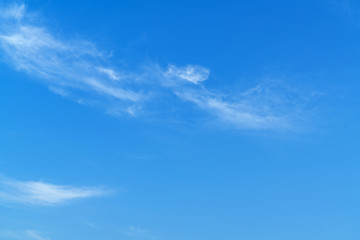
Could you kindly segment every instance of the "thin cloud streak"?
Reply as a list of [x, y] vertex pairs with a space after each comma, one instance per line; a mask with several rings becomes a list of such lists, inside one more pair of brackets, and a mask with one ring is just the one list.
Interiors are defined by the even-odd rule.
[[0, 235], [1, 239], [5, 239], [24, 240], [50, 240], [52, 239], [43, 236], [43, 234], [38, 231], [34, 230], [19, 231], [5, 230], [0, 230]]
[[104, 73], [105, 74], [111, 79], [117, 81], [115, 80], [120, 80], [120, 78], [118, 74], [119, 73], [117, 73], [112, 69], [108, 68], [98, 67], [97, 69], [100, 73]]
[[125, 231], [123, 231], [121, 232], [129, 237], [136, 239], [149, 239], [154, 240], [159, 238], [147, 230], [139, 227], [131, 226]]
[[25, 233], [28, 238], [35, 240], [50, 240], [50, 238], [46, 238], [42, 236], [41, 235], [38, 231], [32, 230], [27, 230]]
[[186, 92], [176, 92], [177, 96], [183, 100], [191, 102], [195, 104], [199, 107], [208, 111], [214, 115], [224, 123], [227, 123], [236, 128], [241, 129], [270, 129], [274, 128], [281, 129], [287, 128], [289, 123], [284, 119], [268, 114], [261, 115], [250, 109], [252, 106], [245, 103], [225, 101], [221, 97], [214, 94], [210, 94], [202, 92], [184, 91]]
[[0, 201], [7, 202], [12, 202], [32, 205], [45, 206], [52, 206], [56, 205], [63, 204], [72, 200], [82, 199], [102, 196], [109, 192], [104, 189], [96, 187], [81, 187], [58, 185], [48, 183], [40, 181], [19, 181], [8, 179], [0, 179]]
[[[42, 27], [34, 26], [27, 20], [21, 18], [16, 21], [9, 21], [2, 26], [2, 30], [0, 36], [0, 43], [8, 58], [17, 69], [39, 77], [44, 80], [51, 86], [89, 91], [97, 92], [105, 96], [115, 98], [122, 101], [137, 102], [141, 100], [141, 94], [137, 93], [114, 84], [111, 80], [118, 80], [119, 78], [113, 69], [97, 65], [105, 64], [103, 53], [98, 50], [92, 43], [84, 41], [78, 41], [68, 42], [62, 41], [50, 34], [48, 30]], [[8, 11], [9, 18], [19, 15], [17, 10]]]

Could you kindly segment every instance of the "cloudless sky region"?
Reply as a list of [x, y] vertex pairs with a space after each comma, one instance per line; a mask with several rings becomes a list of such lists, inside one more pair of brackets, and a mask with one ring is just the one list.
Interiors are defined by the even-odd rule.
[[0, 240], [319, 240], [358, 240], [360, 236], [360, 173], [360, 67], [360, 3], [353, 0], [304, 0], [300, 1], [232, 0], [215, 1], [189, 0], [174, 1], [154, 0], [94, 1], [42, 0], [4, 1], [0, 2]]

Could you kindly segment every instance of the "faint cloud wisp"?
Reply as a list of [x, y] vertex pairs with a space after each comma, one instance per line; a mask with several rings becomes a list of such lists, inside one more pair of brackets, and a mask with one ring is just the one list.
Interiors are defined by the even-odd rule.
[[102, 188], [96, 187], [81, 187], [58, 185], [47, 183], [40, 181], [18, 181], [5, 178], [0, 179], [0, 201], [6, 202], [10, 202], [42, 206], [53, 206], [63, 204], [68, 202], [72, 200], [82, 199], [102, 196], [109, 192]]
[[1, 239], [5, 239], [22, 240], [50, 240], [52, 239], [43, 236], [43, 234], [38, 231], [34, 230], [18, 231], [4, 230], [0, 230], [0, 235]]
[[27, 230], [25, 233], [27, 234], [25, 235], [31, 239], [36, 240], [50, 240], [50, 238], [46, 238], [40, 235], [40, 233], [34, 230]]

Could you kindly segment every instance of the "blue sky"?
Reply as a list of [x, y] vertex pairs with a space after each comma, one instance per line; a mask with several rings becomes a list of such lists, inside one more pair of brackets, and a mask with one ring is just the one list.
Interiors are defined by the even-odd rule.
[[140, 1], [72, 1], [34, 0], [30, 1], [2, 1], [0, 8], [0, 239], [9, 240], [121, 240], [240, 240], [359, 239], [359, 162], [360, 110], [358, 58], [360, 54], [360, 4], [353, 0], [279, 1]]

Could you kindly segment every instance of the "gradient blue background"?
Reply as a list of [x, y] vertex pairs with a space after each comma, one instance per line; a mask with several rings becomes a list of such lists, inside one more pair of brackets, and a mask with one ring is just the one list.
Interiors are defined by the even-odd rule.
[[[0, 228], [16, 230], [36, 229], [45, 233], [51, 240], [114, 240], [123, 239], [210, 240], [301, 240], [338, 239], [357, 240], [360, 236], [359, 149], [360, 123], [359, 106], [360, 4], [353, 1], [266, 1], [262, 0], [242, 1], [141, 1], [137, 0], [129, 1], [44, 1], [25, 1], [30, 10], [40, 11], [53, 31], [69, 38], [83, 38], [93, 40], [101, 50], [113, 51], [115, 63], [132, 67], [148, 59], [161, 63], [198, 64], [211, 68], [212, 74], [207, 83], [212, 88], [237, 88], [245, 90], [256, 85], [263, 79], [281, 79], [304, 90], [315, 89], [323, 94], [314, 104], [314, 116], [303, 132], [269, 131], [241, 131], [227, 128], [221, 129], [191, 122], [193, 117], [177, 122], [139, 118], [109, 116], [98, 109], [80, 105], [52, 93], [34, 78], [15, 70], [2, 61], [0, 65], [0, 173], [16, 179], [27, 180], [35, 179], [60, 184], [103, 185], [116, 190], [114, 194], [104, 197], [84, 200], [58, 207], [0, 206]], [[145, 235], [131, 236], [125, 233], [132, 225], [148, 231]]]

